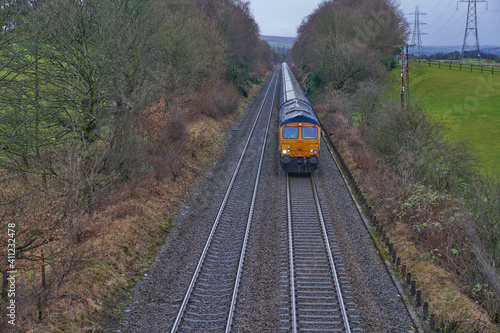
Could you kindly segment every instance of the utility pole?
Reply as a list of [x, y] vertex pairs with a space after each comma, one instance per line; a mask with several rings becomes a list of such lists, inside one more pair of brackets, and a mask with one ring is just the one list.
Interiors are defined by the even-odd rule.
[[409, 83], [409, 58], [408, 45], [406, 45], [406, 61], [407, 59], [406, 66], [406, 105], [409, 106], [409, 90], [410, 92]]
[[405, 45], [401, 46], [401, 108], [404, 109], [405, 89], [404, 79], [405, 65]]
[[457, 2], [457, 10], [458, 8], [458, 2], [468, 2], [468, 8], [466, 25], [463, 43], [462, 51], [461, 55], [462, 61], [464, 57], [464, 52], [467, 46], [467, 39], [469, 34], [473, 34], [475, 38], [475, 48], [476, 49], [472, 50], [477, 52], [479, 63], [481, 59], [480, 56], [480, 50], [478, 34], [477, 25], [477, 2], [486, 2], [486, 9], [488, 9], [488, 5], [486, 0], [461, 0]]
[[420, 29], [420, 25], [424, 25], [427, 23], [420, 22], [420, 15], [426, 15], [426, 13], [423, 13], [419, 11], [419, 7], [418, 4], [415, 8], [415, 12], [409, 14], [413, 14], [415, 15], [414, 20], [414, 24], [412, 37], [411, 44], [412, 48], [412, 52], [415, 56], [414, 49], [416, 46], [419, 59], [423, 52], [422, 42], [421, 37], [422, 34], [428, 34], [426, 33], [421, 33]]

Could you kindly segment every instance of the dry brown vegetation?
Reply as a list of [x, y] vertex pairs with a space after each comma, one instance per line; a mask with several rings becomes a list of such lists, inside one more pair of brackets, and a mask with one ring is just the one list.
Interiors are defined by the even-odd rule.
[[[188, 197], [196, 194], [196, 189], [203, 174], [214, 161], [222, 150], [221, 143], [230, 124], [242, 112], [238, 112], [217, 121], [203, 117], [187, 126], [186, 133], [189, 149], [183, 159], [184, 167], [175, 175], [170, 172], [163, 176], [159, 181], [153, 177], [157, 172], [149, 172], [114, 187], [108, 195], [108, 203], [93, 214], [89, 221], [85, 240], [77, 243], [70, 242], [74, 252], [67, 252], [68, 248], [58, 250], [66, 251], [66, 257], [76, 254], [83, 257], [83, 262], [73, 258], [58, 257], [58, 262], [65, 263], [73, 262], [78, 265], [71, 268], [71, 275], [63, 281], [56, 270], [58, 266], [47, 260], [46, 270], [48, 279], [60, 279], [46, 282], [50, 284], [50, 296], [39, 295], [42, 290], [40, 273], [20, 265], [18, 270], [26, 272], [19, 276], [19, 293], [16, 331], [27, 332], [103, 331], [103, 319], [109, 315], [119, 317], [119, 304], [109, 305], [115, 297], [127, 292], [148, 270], [172, 225], [171, 221], [177, 210]], [[39, 308], [43, 313], [39, 321], [35, 315], [37, 313]], [[45, 302], [42, 306], [38, 305], [39, 300]]]

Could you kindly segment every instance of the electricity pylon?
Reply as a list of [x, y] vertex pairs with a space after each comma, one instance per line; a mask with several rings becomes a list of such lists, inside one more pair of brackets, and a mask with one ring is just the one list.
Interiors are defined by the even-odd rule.
[[413, 33], [411, 42], [412, 52], [414, 55], [414, 48], [417, 47], [418, 57], [423, 53], [423, 49], [422, 44], [421, 35], [427, 33], [421, 33], [420, 30], [420, 25], [424, 25], [427, 23], [424, 23], [420, 22], [420, 15], [426, 15], [426, 13], [421, 13], [419, 10], [419, 6], [417, 5], [414, 13], [410, 13], [415, 15], [414, 22]]
[[[468, 2], [468, 8], [466, 25], [461, 56], [462, 60], [464, 57], [464, 52], [467, 46], [467, 39], [469, 34], [473, 34], [475, 38], [475, 48], [473, 51], [477, 52], [478, 58], [480, 61], [480, 50], [478, 33], [477, 26], [477, 2], [486, 2], [487, 7], [487, 0], [461, 0], [457, 2], [457, 10], [458, 8], [458, 2]], [[485, 8], [488, 9], [488, 7]]]

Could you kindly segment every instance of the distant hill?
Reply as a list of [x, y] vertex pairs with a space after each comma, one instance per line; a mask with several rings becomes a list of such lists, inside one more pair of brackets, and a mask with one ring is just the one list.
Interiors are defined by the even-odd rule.
[[260, 39], [267, 42], [271, 47], [276, 48], [280, 48], [291, 49], [293, 45], [297, 39], [296, 37], [290, 37], [270, 36], [266, 36], [260, 35]]
[[[297, 39], [296, 37], [289, 37], [271, 36], [261, 35], [260, 39], [267, 42], [271, 47], [276, 48], [280, 48], [291, 49], [293, 45]], [[462, 46], [461, 45], [457, 46], [423, 46], [423, 54], [428, 55], [432, 55], [438, 53], [450, 53], [456, 51], [461, 52]], [[490, 53], [495, 54], [500, 56], [500, 46], [489, 45], [485, 45], [480, 47], [482, 53]]]
[[[261, 35], [260, 39], [269, 43], [271, 47], [288, 48], [290, 50], [297, 39], [296, 37], [289, 37], [271, 36]], [[461, 52], [462, 46], [458, 45], [459, 46], [423, 46], [423, 54], [428, 55], [432, 55], [438, 53], [450, 53], [456, 51]], [[495, 54], [500, 56], [500, 46], [489, 45], [481, 46], [481, 51], [485, 53], [490, 53]]]
[[[462, 48], [461, 44], [460, 46], [423, 46], [423, 54], [428, 55], [432, 55], [438, 53], [450, 53], [456, 51], [461, 52]], [[500, 56], [500, 46], [484, 45], [485, 46], [480, 46], [481, 52], [486, 53], [492, 53]]]
[[268, 36], [260, 35], [260, 39], [264, 40], [264, 41], [268, 42], [272, 41], [273, 42], [292, 43], [292, 44], [298, 39], [295, 37], [286, 37], [272, 36]]

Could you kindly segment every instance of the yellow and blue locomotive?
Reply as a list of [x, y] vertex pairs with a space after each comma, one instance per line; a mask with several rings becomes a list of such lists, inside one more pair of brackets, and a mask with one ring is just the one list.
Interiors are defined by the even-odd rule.
[[280, 103], [280, 116], [279, 120], [280, 132], [280, 146], [281, 162], [283, 167], [287, 172], [294, 173], [310, 173], [317, 169], [320, 144], [320, 129], [318, 120], [312, 109], [311, 105], [290, 69], [286, 63], [282, 63], [282, 85]]

